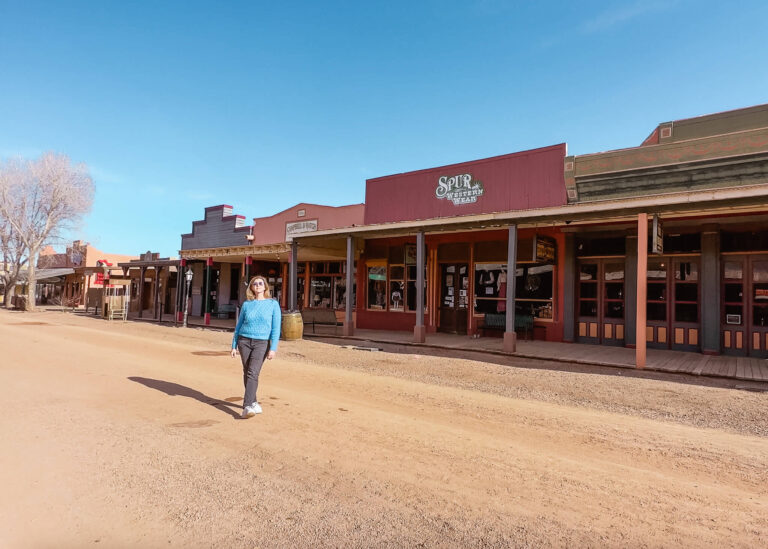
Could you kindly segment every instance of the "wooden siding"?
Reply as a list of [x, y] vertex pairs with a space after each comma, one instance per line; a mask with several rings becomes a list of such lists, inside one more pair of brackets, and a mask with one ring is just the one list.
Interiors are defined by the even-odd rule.
[[250, 227], [246, 225], [244, 216], [236, 215], [231, 215], [232, 206], [213, 206], [205, 209], [205, 220], [193, 221], [192, 233], [181, 236], [181, 250], [206, 249], [231, 246], [244, 246], [248, 244], [246, 237], [250, 232]]
[[[563, 168], [565, 144], [512, 154], [372, 179], [366, 181], [366, 197], [365, 224], [407, 221], [558, 206], [566, 204]], [[477, 202], [456, 205], [450, 199], [437, 199], [436, 192], [439, 178], [443, 176], [451, 177], [461, 174], [470, 174], [473, 180], [483, 182], [483, 194], [477, 197]]]

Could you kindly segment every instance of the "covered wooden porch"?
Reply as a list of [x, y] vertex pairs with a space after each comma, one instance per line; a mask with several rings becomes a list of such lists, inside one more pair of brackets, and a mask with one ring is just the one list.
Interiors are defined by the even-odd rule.
[[[439, 333], [429, 334], [424, 343], [414, 343], [411, 332], [399, 331], [367, 330], [358, 329], [353, 336], [335, 336], [331, 329], [323, 333], [304, 333], [307, 338], [327, 338], [331, 337], [349, 340], [351, 344], [363, 345], [380, 343], [431, 347], [553, 361], [631, 369], [635, 369], [635, 350], [631, 348], [560, 342], [518, 340], [515, 353], [508, 353], [503, 350], [503, 339], [490, 337], [474, 338], [462, 335]], [[760, 382], [765, 382], [768, 391], [768, 361], [749, 357], [715, 356], [691, 352], [653, 349], [648, 349], [646, 364], [644, 370]]]

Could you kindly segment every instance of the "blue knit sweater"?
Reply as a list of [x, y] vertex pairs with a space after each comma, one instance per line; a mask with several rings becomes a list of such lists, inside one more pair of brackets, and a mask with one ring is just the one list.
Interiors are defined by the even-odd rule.
[[263, 340], [270, 340], [270, 350], [277, 351], [281, 328], [281, 314], [280, 307], [277, 301], [273, 299], [265, 299], [261, 300], [250, 300], [243, 303], [233, 337], [232, 348], [236, 348], [239, 336]]

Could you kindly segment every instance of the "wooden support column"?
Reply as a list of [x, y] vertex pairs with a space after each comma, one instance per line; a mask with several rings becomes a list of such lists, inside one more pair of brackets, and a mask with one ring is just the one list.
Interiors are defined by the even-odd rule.
[[721, 301], [720, 272], [720, 234], [718, 225], [706, 225], [702, 227], [701, 242], [701, 295], [706, 297], [701, 302], [701, 349], [703, 354], [715, 355], [721, 353], [720, 322], [720, 305]]
[[[575, 304], [576, 280], [576, 271], [577, 263], [575, 251], [575, 236], [571, 233], [565, 234], [565, 262], [563, 266], [564, 280], [564, 294], [561, 298], [563, 303], [563, 341], [571, 343], [575, 342], [575, 327], [576, 323]], [[508, 281], [511, 274], [507, 274]]]
[[143, 295], [144, 281], [146, 273], [146, 267], [142, 266], [140, 270], [140, 281], [138, 287], [138, 317], [142, 319], [143, 313]]
[[503, 351], [512, 353], [516, 351], [515, 312], [516, 277], [517, 237], [517, 229], [516, 225], [510, 225], [508, 231], [508, 248], [507, 271], [506, 315], [506, 328], [504, 333], [503, 346]]
[[294, 313], [297, 309], [297, 266], [298, 244], [294, 239], [291, 244], [290, 274], [289, 289], [289, 311]]
[[185, 282], [186, 260], [181, 258], [180, 263], [177, 267], [177, 279], [176, 314], [176, 321], [180, 323], [183, 319], [183, 303], [186, 293]]
[[158, 319], [158, 315], [161, 322], [162, 320], [162, 311], [160, 305], [160, 278], [162, 271], [162, 266], [155, 266], [155, 272], [154, 305], [153, 318]]
[[416, 252], [416, 266], [417, 270], [416, 283], [416, 316], [414, 330], [414, 342], [419, 343], [424, 343], [426, 338], [426, 330], [424, 322], [424, 288], [425, 256], [424, 233], [421, 231], [417, 233]]
[[354, 335], [353, 313], [353, 309], [354, 269], [354, 240], [351, 235], [347, 237], [346, 275], [345, 313], [345, 319], [343, 331], [343, 335], [348, 336]]
[[625, 242], [625, 308], [624, 312], [625, 326], [625, 346], [629, 348], [635, 348], [636, 342], [637, 298], [636, 294], [637, 288], [637, 245], [638, 241], [636, 233], [627, 236]]
[[204, 302], [205, 306], [204, 323], [206, 325], [210, 325], [210, 299], [211, 289], [210, 287], [211, 269], [213, 262], [212, 257], [209, 257], [206, 262], [205, 281], [205, 291]]
[[[245, 259], [245, 264], [244, 275], [246, 286], [250, 281], [250, 272], [252, 264], [252, 256], [248, 255]], [[239, 289], [238, 291], [238, 297], [239, 295]]]
[[642, 213], [638, 215], [637, 265], [636, 318], [636, 335], [635, 339], [636, 359], [636, 368], [644, 368], [646, 365], [646, 351], [647, 341], [646, 337], [647, 309], [647, 271], [648, 249], [648, 213]]

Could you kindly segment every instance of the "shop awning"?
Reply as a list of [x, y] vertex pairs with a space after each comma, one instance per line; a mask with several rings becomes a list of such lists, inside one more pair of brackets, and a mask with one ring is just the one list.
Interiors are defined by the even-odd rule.
[[[73, 268], [59, 268], [57, 269], [37, 269], [35, 272], [35, 278], [37, 283], [41, 282], [54, 283], [63, 281], [64, 276], [75, 273]], [[27, 271], [21, 271], [20, 273], [18, 282], [23, 283], [27, 281]]]

